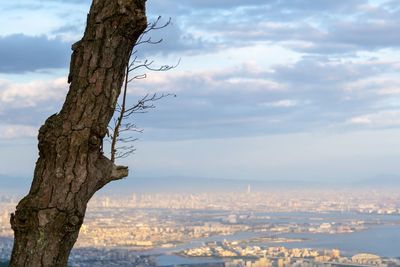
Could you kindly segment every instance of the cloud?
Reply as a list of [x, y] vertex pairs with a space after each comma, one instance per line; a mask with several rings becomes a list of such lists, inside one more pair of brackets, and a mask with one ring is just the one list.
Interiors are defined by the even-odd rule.
[[[242, 66], [234, 68], [229, 68], [218, 71], [197, 71], [178, 73], [174, 70], [169, 73], [150, 73], [148, 79], [135, 81], [130, 89], [129, 101], [133, 104], [135, 98], [154, 91], [177, 94], [176, 98], [165, 99], [156, 103], [157, 109], [150, 114], [139, 115], [134, 118], [139, 126], [146, 128], [152, 138], [169, 137], [174, 139], [185, 138], [200, 138], [225, 135], [234, 136], [251, 135], [258, 131], [258, 134], [269, 131], [272, 126], [281, 123], [282, 119], [277, 111], [269, 110], [259, 104], [265, 102], [271, 102], [282, 98], [281, 94], [285, 89], [275, 82], [270, 80], [264, 71], [248, 66]], [[280, 131], [278, 127], [274, 131]], [[241, 129], [237, 129], [238, 125]]]
[[159, 15], [176, 17], [182, 15], [192, 15], [197, 12], [212, 12], [217, 9], [218, 10], [223, 10], [234, 9], [249, 6], [258, 6], [265, 5], [265, 1], [261, 0], [250, 0], [246, 1], [236, 0], [222, 0], [218, 1], [206, 0], [197, 0], [183, 1], [179, 2], [171, 0], [155, 0], [151, 1], [147, 1], [147, 9], [150, 14], [158, 16]]
[[282, 99], [284, 100], [280, 100], [273, 102], [271, 102], [261, 103], [262, 106], [278, 108], [287, 108], [294, 107], [299, 105], [299, 101], [298, 100], [288, 99]]
[[151, 74], [147, 80], [139, 81], [132, 85], [130, 100], [147, 92], [151, 92], [158, 88], [160, 92], [172, 92], [178, 94], [177, 98], [163, 100], [161, 104], [157, 103], [158, 108], [150, 115], [138, 116], [135, 120], [138, 124], [146, 128], [150, 128], [152, 136], [175, 136], [175, 138], [198, 138], [222, 136], [244, 136], [297, 131], [311, 122], [317, 114], [311, 114], [310, 118], [303, 118], [309, 111], [301, 110], [302, 106], [309, 102], [287, 98], [293, 95], [286, 87], [270, 78], [268, 73], [256, 67], [243, 66], [235, 68], [230, 68], [215, 72], [207, 71], [176, 74], [168, 73], [159, 73]]
[[66, 24], [58, 28], [54, 29], [51, 33], [51, 35], [53, 35], [58, 39], [64, 42], [67, 42], [72, 44], [76, 42], [81, 39], [84, 31], [84, 23], [79, 23], [76, 21], [73, 23]]
[[[0, 80], [0, 120], [3, 124], [12, 125], [23, 125], [30, 127], [36, 128], [43, 123], [46, 118], [50, 115], [58, 112], [65, 97], [68, 86], [65, 78], [56, 78], [58, 79], [44, 81], [42, 80], [38, 80], [25, 83], [17, 83], [5, 80]], [[11, 127], [7, 126], [7, 129], [19, 129], [19, 128]], [[25, 132], [29, 132], [25, 128], [21, 128]], [[7, 130], [8, 133], [14, 133], [10, 130]], [[11, 134], [7, 134], [9, 137]]]
[[[173, 14], [180, 14], [181, 10], [184, 9], [192, 13], [199, 12], [212, 12], [215, 10], [228, 10], [232, 9], [236, 10], [246, 8], [265, 8], [272, 11], [275, 11], [278, 16], [287, 13], [304, 13], [309, 14], [317, 11], [334, 12], [345, 12], [352, 11], [360, 5], [365, 4], [367, 0], [355, 0], [350, 2], [345, 0], [327, 1], [322, 1], [316, 2], [312, 0], [272, 0], [268, 1], [262, 0], [250, 0], [246, 1], [236, 0], [222, 0], [218, 1], [208, 0], [193, 0], [178, 2], [170, 0], [154, 0], [148, 3], [149, 11], [153, 13], [172, 12], [176, 12]], [[271, 11], [271, 14], [268, 13], [264, 14], [268, 16], [274, 14]]]
[[400, 95], [400, 86], [398, 85], [388, 85], [388, 87], [383, 88], [380, 90], [379, 90], [378, 94], [385, 95]]
[[347, 122], [350, 124], [368, 127], [371, 128], [381, 128], [396, 127], [400, 126], [400, 110], [382, 110], [384, 111], [379, 111], [375, 113], [367, 114], [354, 117], [350, 118]]
[[398, 35], [399, 31], [397, 26], [398, 20], [390, 19], [386, 21], [369, 21], [365, 22], [361, 21], [351, 22], [353, 21], [338, 23], [333, 30], [328, 38], [332, 41], [347, 44], [353, 44], [359, 48], [372, 49], [394, 47], [398, 47], [400, 44], [400, 38]]
[[[146, 57], [157, 54], [168, 55], [172, 54], [182, 56], [197, 54], [213, 53], [228, 48], [249, 46], [260, 43], [265, 45], [276, 44], [304, 54], [349, 55], [362, 51], [373, 51], [390, 47], [399, 49], [398, 27], [400, 10], [392, 8], [389, 4], [372, 5], [366, 0], [344, 1], [346, 0], [328, 1], [294, 0], [280, 1], [276, 0], [266, 1], [257, 0], [245, 1], [234, 0], [230, 1], [205, 1], [195, 0], [179, 2], [168, 0], [154, 0], [147, 3], [150, 21], [161, 14], [164, 18], [173, 17], [173, 25], [157, 32], [153, 33], [155, 39], [160, 37], [166, 39], [162, 44], [140, 48]], [[65, 21], [59, 20], [59, 26], [52, 30], [48, 35], [60, 37], [52, 41], [66, 40], [71, 42], [80, 38], [84, 25], [83, 15], [87, 10], [83, 10], [82, 3], [87, 7], [88, 1], [42, 1], [40, 4], [56, 10], [64, 10], [64, 6], [68, 7], [68, 12], [74, 14], [82, 12], [81, 16], [74, 16]], [[59, 62], [53, 62], [50, 67], [59, 67], [69, 59], [70, 51], [68, 46], [64, 51]], [[0, 72], [15, 71], [0, 67]], [[20, 70], [20, 66], [13, 69]]]
[[286, 11], [291, 11], [293, 12], [302, 10], [301, 11], [315, 14], [314, 11], [333, 12], [331, 11], [338, 12], [348, 12], [354, 11], [363, 4], [369, 3], [365, 0], [354, 0], [350, 2], [346, 0], [326, 1], [320, 1], [316, 2], [312, 0], [284, 0], [280, 1], [276, 0], [272, 1], [273, 5], [277, 8]]
[[8, 139], [23, 138], [27, 138], [36, 137], [38, 133], [38, 128], [27, 125], [6, 124], [0, 124], [0, 139]]
[[370, 118], [367, 117], [369, 116], [357, 116], [359, 117], [354, 117], [348, 120], [349, 123], [356, 124], [370, 124], [371, 122]]
[[[151, 115], [140, 116], [134, 119], [138, 124], [150, 130], [152, 137], [173, 136], [180, 138], [231, 136], [247, 136], [280, 133], [286, 133], [330, 129], [344, 129], [351, 124], [343, 126], [343, 122], [348, 122], [350, 117], [357, 117], [364, 113], [379, 111], [387, 107], [388, 96], [381, 92], [387, 86], [379, 81], [389, 73], [396, 71], [396, 64], [374, 60], [358, 61], [332, 60], [322, 57], [305, 57], [292, 64], [283, 64], [275, 65], [268, 69], [263, 69], [258, 65], [250, 64], [218, 70], [181, 72], [177, 69], [167, 73], [150, 73], [148, 79], [135, 81], [130, 89], [130, 100], [151, 92], [176, 93], [178, 98], [163, 100]], [[355, 119], [354, 123], [366, 121], [362, 119]]]
[[39, 105], [44, 102], [57, 100], [64, 99], [68, 86], [66, 78], [57, 78], [57, 79], [46, 81], [33, 81], [26, 83], [14, 83], [4, 80], [0, 80], [0, 102], [3, 107], [8, 106], [16, 107], [20, 108], [27, 107], [34, 107]]
[[[146, 128], [146, 138], [176, 139], [248, 136], [309, 131], [313, 129], [328, 129], [336, 125], [338, 127], [345, 122], [347, 126], [359, 126], [375, 117], [358, 117], [383, 110], [387, 106], [388, 96], [381, 93], [386, 83], [379, 83], [381, 76], [397, 70], [397, 66], [387, 62], [373, 61], [334, 61], [324, 58], [306, 57], [292, 64], [273, 65], [269, 68], [263, 68], [255, 63], [223, 68], [219, 70], [183, 71], [176, 69], [169, 72], [151, 72], [147, 79], [134, 81], [129, 88], [128, 101], [132, 104], [145, 94], [156, 92], [177, 94], [178, 98], [167, 98], [154, 103], [158, 108], [148, 114], [138, 114], [133, 119], [138, 126]], [[36, 127], [42, 123], [46, 117], [58, 111], [68, 87], [64, 77], [52, 80], [15, 83], [0, 79], [0, 118], [4, 123], [26, 125]], [[366, 78], [376, 82], [369, 87]]]
[[[246, 1], [236, 0], [222, 0], [218, 1], [208, 0], [193, 0], [189, 1], [186, 1], [181, 3], [181, 5], [189, 7], [195, 9], [201, 8], [208, 9], [223, 9], [236, 8], [246, 6], [265, 5], [265, 1], [261, 0], [250, 0]], [[174, 1], [169, 1], [172, 2]]]
[[[144, 57], [155, 56], [156, 54], [160, 54], [163, 56], [171, 54], [177, 54], [181, 56], [186, 55], [200, 54], [217, 48], [217, 45], [211, 41], [207, 41], [189, 32], [183, 30], [180, 25], [172, 22], [172, 23], [161, 29], [151, 31], [143, 37], [143, 41], [150, 37], [152, 41], [157, 41], [162, 40], [162, 42], [157, 44], [148, 44], [144, 43], [136, 47], [140, 55]], [[161, 22], [158, 26], [162, 26], [165, 22]]]
[[349, 60], [347, 61], [331, 60], [325, 57], [305, 57], [300, 60], [292, 64], [280, 65], [273, 66], [273, 72], [272, 76], [276, 79], [283, 82], [294, 84], [299, 87], [306, 87], [315, 86], [329, 88], [341, 86], [345, 83], [353, 82], [386, 72], [394, 68], [391, 62], [383, 63], [376, 61], [353, 62]]
[[384, 5], [371, 6], [367, 0], [347, 1], [321, 1], [298, 0], [294, 1], [261, 1], [243, 2], [237, 5], [231, 5], [224, 2], [212, 3], [207, 1], [201, 4], [196, 1], [187, 1], [183, 4], [177, 5], [187, 9], [186, 13], [177, 14], [177, 20], [186, 26], [186, 30], [199, 33], [214, 40], [214, 44], [218, 49], [223, 49], [224, 45], [235, 46], [246, 46], [261, 42], [267, 45], [273, 43], [282, 45], [299, 52], [313, 54], [348, 54], [363, 51], [372, 51], [390, 47], [399, 49], [398, 27], [400, 11], [391, 9]]
[[[305, 0], [287, 1], [266, 1], [201, 1], [193, 0], [174, 4], [170, 1], [155, 1], [149, 5], [150, 12], [155, 14], [173, 17], [177, 24], [184, 30], [182, 34], [202, 40], [202, 52], [212, 52], [230, 47], [240, 47], [263, 43], [267, 45], [273, 43], [284, 45], [296, 51], [315, 54], [350, 53], [364, 48], [368, 49], [375, 48], [375, 46], [362, 45], [362, 40], [347, 38], [352, 36], [356, 38], [363, 33], [355, 29], [348, 29], [338, 24], [345, 20], [349, 20], [349, 26], [358, 23], [360, 31], [365, 24], [363, 19], [350, 21], [360, 14], [371, 12], [362, 8], [369, 2], [363, 0], [349, 1], [322, 1], [318, 2]], [[198, 42], [192, 42], [188, 45], [198, 46]], [[375, 25], [373, 21], [368, 23]], [[394, 42], [390, 44], [397, 46]], [[388, 32], [394, 30], [390, 28]]]
[[59, 68], [66, 68], [68, 65], [70, 54], [70, 44], [61, 41], [57, 39], [49, 39], [44, 36], [29, 36], [21, 34], [13, 34], [15, 35], [1, 36], [0, 39], [0, 73], [21, 73], [46, 69]]
[[[352, 126], [372, 121], [374, 117], [364, 116], [383, 111], [388, 100], [399, 94], [396, 64], [400, 40], [398, 38], [399, 10], [392, 4], [371, 4], [366, 0], [348, 1], [344, 0], [330, 1], [297, 0], [204, 1], [196, 0], [176, 2], [168, 0], [156, 0], [147, 2], [150, 18], [156, 15], [173, 16], [172, 26], [152, 33], [153, 41], [162, 38], [166, 40], [159, 45], [138, 47], [139, 53], [147, 59], [167, 57], [167, 62], [171, 62], [171, 58], [182, 57], [182, 62], [188, 61], [190, 70], [184, 66], [169, 73], [151, 73], [147, 79], [135, 82], [130, 89], [130, 102], [148, 92], [176, 93], [179, 97], [161, 100], [155, 112], [136, 118], [139, 124], [150, 130], [155, 137], [168, 134], [177, 138], [250, 135], [290, 132], [324, 129], [354, 120]], [[15, 84], [2, 80], [0, 86], [1, 118], [11, 125], [10, 116], [18, 124], [38, 125], [45, 107], [51, 107], [44, 112], [53, 112], [62, 101], [67, 86], [63, 87], [63, 82], [50, 81]], [[33, 37], [25, 35], [14, 35], [2, 37], [0, 44], [18, 41], [28, 47], [40, 47], [32, 58], [27, 58], [27, 68], [10, 60], [0, 62], [0, 71], [15, 73], [67, 66], [70, 53], [69, 45], [59, 39], [72, 40], [84, 23], [67, 17], [56, 24], [48, 36], [59, 36], [53, 39], [45, 36]], [[75, 1], [41, 1], [53, 9], [61, 4], [67, 6], [68, 12], [76, 7], [77, 12], [86, 13], [81, 4]], [[289, 49], [296, 52], [282, 60], [278, 54], [265, 55], [263, 47], [278, 47], [285, 51]], [[59, 51], [65, 51], [64, 63], [57, 62], [64, 56], [39, 57], [51, 51]], [[9, 44], [8, 55], [28, 53], [23, 49]], [[254, 66], [241, 64], [248, 59], [247, 52], [259, 63]], [[382, 60], [382, 49], [393, 51], [386, 61]], [[216, 54], [215, 67], [205, 60], [213, 59]], [[237, 55], [225, 50], [234, 51], [239, 48]]]
[[[183, 139], [252, 136], [328, 129], [333, 126], [338, 127], [344, 122], [350, 127], [398, 127], [398, 113], [388, 113], [379, 111], [386, 106], [376, 107], [372, 105], [387, 98], [375, 96], [345, 100], [344, 95], [355, 93], [369, 94], [369, 92], [348, 92], [341, 87], [332, 85], [329, 91], [311, 84], [306, 91], [297, 87], [296, 83], [286, 85], [274, 79], [269, 72], [261, 69], [257, 66], [246, 65], [240, 67], [224, 69], [220, 71], [203, 71], [159, 73], [150, 74], [149, 79], [133, 82], [128, 98], [130, 104], [134, 103], [143, 94], [157, 91], [167, 93], [172, 92], [177, 94], [178, 98], [167, 98], [155, 103], [157, 108], [149, 114], [138, 114], [133, 119], [138, 126], [145, 128], [145, 139]], [[64, 78], [47, 81], [36, 81], [28, 83], [14, 84], [8, 81], [0, 81], [0, 118], [4, 125], [2, 138], [15, 138], [36, 136], [36, 130], [45, 118], [59, 110], [67, 88]], [[344, 84], [351, 83], [352, 79], [347, 79]], [[372, 112], [365, 115], [359, 115], [363, 112]]]

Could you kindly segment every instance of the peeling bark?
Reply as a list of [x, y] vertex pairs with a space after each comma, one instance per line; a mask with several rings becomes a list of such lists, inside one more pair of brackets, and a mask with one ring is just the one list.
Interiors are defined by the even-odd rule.
[[68, 80], [70, 88], [64, 104], [60, 112], [49, 117], [39, 131], [38, 142], [39, 154], [30, 191], [19, 203], [10, 220], [15, 237], [10, 266], [14, 267], [29, 266], [67, 266], [68, 256], [76, 240], [83, 221], [88, 202], [95, 192], [111, 181], [121, 179], [128, 175], [128, 167], [117, 166], [102, 154], [101, 149], [102, 141], [106, 133], [108, 124], [113, 115], [124, 77], [124, 71], [134, 44], [147, 25], [145, 10], [145, 0], [93, 0], [83, 38], [72, 46], [72, 55]]

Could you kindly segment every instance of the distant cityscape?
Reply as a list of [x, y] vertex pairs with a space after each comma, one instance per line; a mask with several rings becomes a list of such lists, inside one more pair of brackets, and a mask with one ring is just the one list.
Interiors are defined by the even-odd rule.
[[[357, 254], [351, 257], [342, 257], [339, 249], [325, 250], [317, 250], [304, 248], [300, 249], [298, 248], [288, 249], [284, 247], [274, 247], [262, 248], [258, 246], [244, 246], [236, 241], [234, 242], [218, 242], [209, 243], [202, 247], [181, 251], [182, 255], [194, 257], [200, 257], [245, 258], [247, 260], [236, 260], [224, 265], [227, 266], [288, 266], [308, 266], [335, 265], [339, 266], [358, 265], [387, 266], [395, 266], [399, 264], [400, 260], [388, 259], [383, 259], [376, 255], [363, 253]], [[251, 262], [251, 258], [256, 259]]]
[[[378, 242], [370, 231], [392, 231], [400, 237], [400, 193], [388, 190], [356, 189], [339, 191], [326, 189], [312, 190], [294, 190], [262, 192], [253, 192], [250, 184], [240, 193], [200, 193], [194, 194], [172, 193], [133, 193], [127, 196], [99, 196], [92, 199], [78, 240], [70, 257], [70, 266], [279, 266], [400, 266], [400, 250], [392, 247], [400, 244], [400, 239], [394, 244], [387, 243], [388, 250], [379, 248], [375, 252], [363, 241], [348, 248], [350, 242], [342, 241], [353, 236]], [[11, 254], [13, 233], [9, 225], [9, 215], [14, 209], [19, 197], [3, 193], [0, 197], [0, 261], [7, 261]], [[337, 244], [332, 242], [338, 238]]]

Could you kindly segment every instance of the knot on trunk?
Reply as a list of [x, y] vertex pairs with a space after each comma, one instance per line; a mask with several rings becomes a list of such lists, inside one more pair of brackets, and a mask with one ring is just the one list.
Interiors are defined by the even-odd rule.
[[17, 209], [15, 213], [12, 213], [10, 218], [10, 222], [12, 229], [16, 232], [28, 232], [31, 227], [32, 222], [33, 222], [32, 218], [34, 218], [32, 212], [27, 209], [20, 209], [22, 210]]
[[38, 139], [39, 143], [38, 144], [39, 152], [40, 156], [53, 154], [57, 139], [62, 133], [62, 121], [59, 115], [58, 116], [57, 113], [51, 116], [46, 120], [45, 124], [41, 126], [39, 130]]
[[74, 214], [70, 216], [69, 216], [67, 220], [67, 222], [65, 226], [65, 231], [68, 232], [74, 232], [79, 229], [81, 225], [83, 222], [83, 217], [78, 216]]
[[96, 150], [100, 149], [102, 142], [101, 138], [95, 135], [92, 135], [89, 139], [89, 148], [92, 150]]

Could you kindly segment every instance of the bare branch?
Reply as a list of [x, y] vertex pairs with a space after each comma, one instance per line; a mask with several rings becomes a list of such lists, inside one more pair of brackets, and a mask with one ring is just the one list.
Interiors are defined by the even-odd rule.
[[[154, 102], [166, 97], [175, 96], [174, 94], [147, 94], [138, 100], [137, 103], [132, 106], [127, 106], [127, 94], [128, 84], [132, 83], [135, 80], [145, 79], [147, 76], [146, 71], [153, 71], [157, 72], [162, 71], [167, 71], [177, 67], [180, 63], [180, 58], [176, 65], [168, 65], [154, 66], [154, 60], [145, 59], [141, 61], [138, 56], [137, 50], [132, 50], [130, 54], [130, 59], [126, 66], [124, 84], [122, 90], [121, 99], [119, 103], [117, 103], [115, 111], [116, 116], [113, 119], [112, 125], [108, 127], [110, 133], [108, 142], [111, 144], [111, 161], [114, 163], [117, 158], [123, 158], [132, 154], [136, 149], [132, 143], [133, 143], [139, 139], [133, 136], [134, 133], [142, 133], [143, 129], [139, 128], [136, 124], [125, 121], [131, 120], [134, 114], [146, 113], [150, 110], [155, 108]], [[135, 45], [135, 47], [141, 44], [148, 44], [152, 45], [161, 43], [163, 39], [154, 40], [147, 35], [149, 32], [162, 29], [171, 24], [171, 18], [166, 22], [161, 25], [161, 15], [153, 22], [148, 24], [146, 29], [138, 39]], [[136, 73], [140, 70], [144, 71], [141, 73]]]

